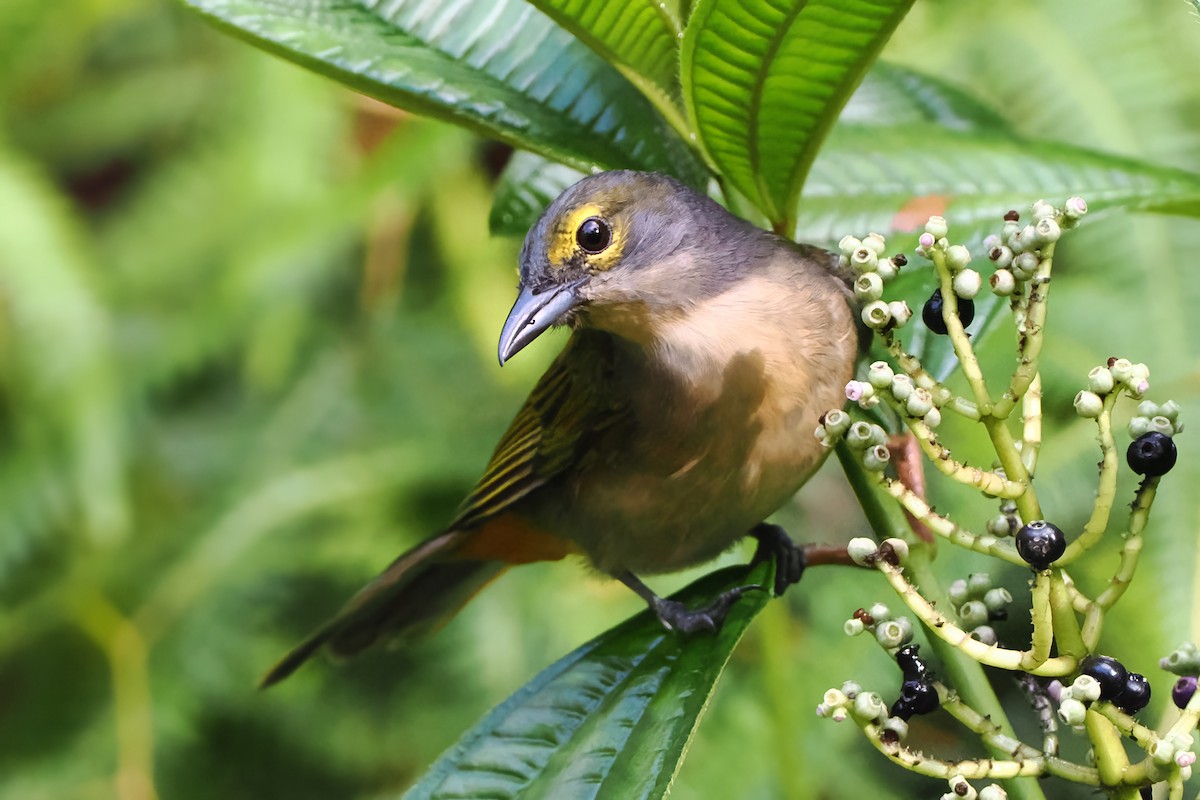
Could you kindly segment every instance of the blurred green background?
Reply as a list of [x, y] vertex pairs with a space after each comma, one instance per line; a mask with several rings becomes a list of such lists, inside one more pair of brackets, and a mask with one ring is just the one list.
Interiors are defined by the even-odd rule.
[[[558, 656], [642, 607], [633, 595], [571, 563], [527, 567], [506, 576], [433, 640], [403, 651], [375, 653], [343, 666], [319, 661], [269, 693], [254, 690], [260, 673], [399, 552], [445, 523], [485, 462], [494, 442], [563, 337], [538, 343], [501, 371], [493, 342], [513, 297], [518, 242], [488, 236], [489, 184], [507, 153], [452, 128], [395, 112], [220, 35], [178, 8], [159, 0], [6, 0], [0, 4], [0, 798], [394, 797], [479, 716]], [[967, 3], [922, 2], [883, 56], [956, 82], [990, 101], [1021, 132], [1200, 171], [1200, 25], [1182, 0]], [[935, 797], [942, 788], [889, 767], [849, 728], [813, 718], [822, 691], [851, 677], [889, 693], [900, 680], [880, 650], [840, 636], [842, 619], [888, 593], [873, 576], [814, 569], [786, 601], [771, 604], [737, 652], [675, 786], [674, 797]], [[1060, 251], [1045, 376], [1048, 425], [1039, 489], [1063, 528], [1080, 524], [1094, 496], [1094, 429], [1070, 415], [1070, 400], [1090, 366], [1116, 354], [1151, 364], [1155, 400], [1175, 397], [1196, 420], [1200, 292], [1191, 284], [1200, 224], [1175, 218], [1113, 217], [1073, 235]], [[1171, 679], [1153, 668], [1159, 655], [1194, 632], [1198, 461], [1185, 433], [1180, 466], [1161, 491], [1139, 580], [1108, 625], [1105, 649], [1150, 676], [1157, 698], [1146, 719], [1165, 714]], [[842, 541], [866, 529], [835, 467], [825, 470], [779, 518], [802, 540]], [[938, 509], [979, 525], [989, 506], [933, 487]], [[1093, 588], [1115, 568], [1116, 532], [1076, 579]], [[947, 580], [987, 563], [947, 551], [938, 563]], [[982, 344], [996, 370], [1007, 365], [1008, 330]], [[941, 729], [928, 728], [928, 749], [956, 747]], [[1024, 706], [1001, 676], [999, 686], [1019, 718]], [[1020, 608], [1001, 636], [1023, 637]], [[1023, 573], [998, 575], [1023, 597]], [[666, 592], [696, 573], [655, 581]]]

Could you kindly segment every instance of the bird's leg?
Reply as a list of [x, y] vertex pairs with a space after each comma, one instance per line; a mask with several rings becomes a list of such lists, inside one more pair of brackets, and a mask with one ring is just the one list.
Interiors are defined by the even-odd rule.
[[774, 596], [780, 596], [791, 585], [800, 581], [806, 565], [804, 550], [795, 544], [782, 527], [764, 522], [757, 525], [748, 533], [759, 541], [751, 563], [758, 564], [770, 559], [775, 561]]
[[688, 634], [703, 630], [713, 632], [719, 630], [728, 612], [735, 601], [748, 591], [764, 588], [756, 584], [737, 587], [722, 593], [709, 605], [695, 609], [691, 609], [679, 602], [662, 598], [657, 595], [638, 578], [626, 569], [613, 575], [645, 600], [666, 629]]

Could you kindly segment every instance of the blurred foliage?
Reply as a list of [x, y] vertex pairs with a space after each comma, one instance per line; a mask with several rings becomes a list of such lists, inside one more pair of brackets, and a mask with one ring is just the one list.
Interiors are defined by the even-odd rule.
[[[8, 0], [0, 5], [0, 768], [0, 798], [374, 797], [395, 795], [481, 714], [558, 656], [641, 607], [638, 599], [571, 564], [529, 566], [506, 577], [439, 635], [415, 648], [307, 669], [271, 694], [253, 691], [259, 673], [388, 560], [447, 520], [526, 390], [562, 341], [539, 342], [503, 372], [494, 366], [493, 341], [512, 297], [517, 242], [486, 234], [497, 150], [454, 129], [397, 113], [221, 36], [178, 8], [149, 0]], [[884, 53], [892, 62], [944, 77], [990, 104], [1013, 131], [1198, 171], [1200, 159], [1200, 24], [1178, 0], [973, 3], [921, 2]], [[849, 677], [882, 685], [898, 678], [884, 654], [841, 636], [842, 618], [888, 593], [875, 576], [814, 569], [786, 601], [769, 604], [737, 651], [674, 789], [673, 797], [903, 797], [930, 793], [930, 783], [892, 769], [849, 730], [812, 717], [820, 691]], [[1111, 217], [1072, 236], [1060, 252], [1044, 378], [1050, 424], [1038, 487], [1061, 525], [1079, 522], [1092, 502], [1094, 431], [1069, 413], [1071, 398], [1089, 366], [1117, 353], [1151, 364], [1156, 394], [1181, 401], [1186, 419], [1200, 419], [1198, 292], [1187, 277], [1200, 225], [1173, 217]], [[1142, 573], [1105, 632], [1105, 644], [1152, 681], [1161, 715], [1171, 682], [1153, 662], [1196, 629], [1199, 509], [1186, 490], [1200, 475], [1186, 432], [1179, 466], [1158, 497]], [[835, 468], [821, 473], [778, 519], [804, 540], [842, 541], [864, 528]], [[934, 498], [952, 517], [978, 518], [984, 506], [957, 493]], [[942, 574], [970, 571], [975, 559], [943, 548]], [[1116, 559], [1092, 558], [1080, 582], [1105, 581]], [[1009, 358], [1003, 328], [983, 345], [998, 366]], [[1022, 637], [1020, 612], [1001, 635]], [[658, 582], [664, 591], [695, 573]]]

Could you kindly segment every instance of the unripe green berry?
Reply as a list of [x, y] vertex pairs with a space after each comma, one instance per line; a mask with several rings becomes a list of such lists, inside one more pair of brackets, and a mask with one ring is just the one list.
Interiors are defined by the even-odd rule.
[[1194, 642], [1186, 641], [1168, 655], [1160, 659], [1159, 665], [1161, 669], [1168, 671], [1180, 676], [1195, 676], [1200, 675], [1200, 649]]
[[989, 252], [989, 257], [995, 264], [998, 269], [1007, 269], [1011, 264], [1013, 257], [1013, 252], [1008, 246], [1000, 245], [992, 248]]
[[907, 559], [909, 552], [909, 546], [907, 542], [902, 539], [892, 537], [884, 540], [881, 546], [885, 545], [890, 549], [896, 560], [899, 564], [903, 564]]
[[876, 272], [869, 272], [859, 276], [854, 283], [854, 292], [857, 299], [868, 302], [878, 300], [882, 297], [883, 289], [883, 278]]
[[890, 452], [886, 445], [879, 444], [869, 448], [864, 451], [862, 461], [865, 468], [870, 471], [875, 472], [881, 472], [886, 468], [890, 460]]
[[878, 602], [871, 605], [867, 610], [869, 615], [878, 623], [892, 619], [892, 613], [890, 608], [884, 603]]
[[948, 779], [951, 796], [958, 800], [977, 800], [977, 792], [967, 781], [962, 775], [955, 775]]
[[1006, 608], [1013, 600], [1011, 593], [1006, 589], [1002, 587], [997, 587], [988, 590], [984, 595], [983, 602], [989, 612], [995, 612]]
[[875, 556], [877, 552], [877, 544], [871, 539], [864, 537], [855, 537], [850, 540], [847, 545], [847, 552], [852, 561], [859, 566], [868, 567], [873, 565]]
[[862, 242], [855, 237], [847, 235], [840, 240], [838, 246], [842, 255], [848, 258], [857, 250], [862, 247]]
[[1168, 400], [1159, 407], [1159, 415], [1164, 416], [1173, 423], [1177, 422], [1179, 414], [1181, 409], [1178, 403], [1173, 400]]
[[887, 326], [891, 320], [891, 316], [887, 303], [877, 300], [865, 305], [861, 312], [861, 319], [866, 326], [874, 330], [880, 330]]
[[982, 285], [982, 279], [980, 273], [971, 269], [964, 269], [954, 276], [952, 284], [954, 292], [958, 297], [966, 299], [973, 299], [979, 292]]
[[1101, 686], [1097, 679], [1091, 675], [1083, 674], [1076, 677], [1071, 686], [1072, 692], [1071, 696], [1085, 703], [1095, 702], [1101, 698]]
[[948, 225], [945, 219], [940, 216], [931, 216], [925, 226], [925, 232], [937, 239], [947, 236], [948, 231]]
[[872, 722], [880, 722], [888, 717], [888, 710], [879, 694], [874, 692], [861, 692], [854, 699], [852, 705], [852, 712], [857, 719]]
[[1000, 786], [996, 784], [990, 784], [979, 791], [978, 800], [1007, 800], [1008, 796], [1006, 791]]
[[1077, 393], [1074, 400], [1074, 407], [1078, 415], [1084, 418], [1094, 419], [1099, 417], [1103, 411], [1104, 403], [1102, 399], [1096, 394], [1090, 391], [1084, 390]]
[[1076, 196], [1070, 198], [1065, 202], [1063, 211], [1065, 216], [1073, 219], [1077, 219], [1085, 215], [1088, 209], [1087, 205], [1083, 198]]
[[1088, 374], [1089, 387], [1090, 391], [1103, 395], [1111, 392], [1115, 384], [1114, 378], [1112, 372], [1106, 367], [1102, 366], [1098, 366], [1090, 370]]
[[922, 387], [914, 388], [905, 401], [905, 407], [908, 414], [914, 417], [922, 417], [930, 411], [933, 407], [933, 399], [930, 391]]
[[882, 256], [886, 248], [886, 241], [882, 235], [876, 232], [870, 232], [867, 236], [862, 239], [862, 246], [872, 250], [878, 256]]
[[898, 273], [898, 267], [892, 259], [880, 259], [877, 263], [876, 268], [876, 272], [881, 278], [885, 284], [894, 278]]
[[969, 251], [964, 245], [953, 245], [947, 249], [945, 258], [947, 266], [953, 271], [963, 270], [971, 261], [971, 256]]
[[989, 278], [989, 284], [993, 293], [999, 296], [1009, 296], [1015, 291], [1016, 285], [1016, 280], [1012, 272], [1007, 269], [999, 269]]
[[876, 426], [864, 421], [859, 421], [851, 424], [845, 435], [845, 440], [850, 449], [861, 451], [882, 443], [876, 439], [878, 435], [875, 431]]
[[912, 639], [912, 624], [905, 616], [876, 625], [875, 634], [877, 641], [884, 649], [891, 650], [901, 647]]
[[912, 380], [908, 375], [902, 374], [896, 374], [892, 380], [891, 390], [894, 397], [899, 401], [904, 402], [911, 394], [915, 388]]
[[942, 415], [938, 408], [933, 407], [922, 418], [927, 427], [934, 429], [938, 427], [942, 420]]
[[1137, 414], [1149, 418], [1159, 415], [1159, 406], [1151, 400], [1143, 400], [1137, 404]]
[[968, 590], [970, 597], [978, 599], [983, 597], [994, 585], [989, 573], [984, 572], [968, 574], [967, 582]]
[[830, 708], [834, 708], [844, 706], [848, 703], [848, 697], [840, 690], [835, 688], [830, 688], [825, 693], [822, 701], [824, 705]]
[[822, 418], [822, 424], [829, 434], [835, 436], [841, 436], [847, 431], [852, 422], [850, 415], [841, 409], [831, 409], [824, 414]]
[[897, 741], [902, 741], [907, 737], [908, 731], [908, 723], [904, 720], [898, 717], [892, 716], [885, 720], [881, 726], [882, 730], [889, 731], [895, 735]]
[[1057, 211], [1052, 204], [1042, 198], [1032, 203], [1031, 216], [1035, 222], [1055, 217], [1057, 215]]
[[841, 690], [849, 700], [853, 700], [862, 690], [861, 685], [856, 682], [851, 680], [847, 680], [842, 685]]
[[1149, 419], [1149, 430], [1163, 434], [1167, 436], [1173, 436], [1175, 432], [1175, 427], [1170, 420], [1163, 416], [1155, 416]]
[[1061, 236], [1061, 229], [1058, 223], [1052, 218], [1046, 218], [1038, 221], [1035, 225], [1036, 236], [1040, 244], [1050, 244], [1058, 241]]
[[1065, 698], [1060, 704], [1057, 713], [1058, 717], [1066, 724], [1073, 727], [1082, 725], [1086, 716], [1086, 708], [1082, 702], [1074, 698]]
[[947, 592], [948, 598], [953, 606], [958, 607], [967, 601], [970, 597], [966, 580], [962, 579], [957, 579], [949, 585]]
[[1023, 280], [1027, 280], [1033, 277], [1038, 268], [1040, 261], [1036, 254], [1029, 252], [1024, 252], [1015, 256], [1011, 265], [1011, 270], [1016, 278]]
[[1151, 744], [1147, 752], [1152, 760], [1161, 765], [1167, 765], [1172, 763], [1177, 752], [1174, 744], [1168, 740], [1164, 739], [1159, 739]]
[[1152, 429], [1149, 418], [1142, 416], [1135, 416], [1131, 418], [1128, 427], [1128, 431], [1131, 438], [1136, 439], [1146, 433], [1151, 432]]
[[1109, 364], [1109, 368], [1115, 380], [1122, 383], [1128, 382], [1133, 374], [1133, 364], [1128, 359], [1118, 358]]
[[898, 328], [904, 327], [912, 317], [913, 313], [906, 301], [889, 301], [888, 308], [894, 325]]
[[989, 534], [996, 537], [1003, 537], [1011, 535], [1013, 530], [1010, 524], [1010, 518], [1002, 513], [989, 518], [986, 529]]
[[994, 629], [989, 625], [979, 625], [970, 631], [970, 637], [988, 646], [995, 646], [998, 642], [998, 638]]
[[851, 618], [844, 621], [843, 629], [845, 634], [852, 637], [862, 634], [865, 629], [865, 625], [859, 618]]
[[974, 628], [987, 623], [989, 619], [987, 608], [982, 601], [976, 600], [970, 600], [961, 606], [958, 613], [962, 627], [968, 629]]
[[854, 273], [859, 275], [870, 272], [875, 272], [878, 259], [874, 251], [866, 247], [860, 247], [849, 255], [849, 264]]
[[881, 390], [886, 389], [890, 387], [895, 373], [888, 362], [882, 360], [873, 362], [869, 365], [867, 377], [868, 382], [875, 388]]

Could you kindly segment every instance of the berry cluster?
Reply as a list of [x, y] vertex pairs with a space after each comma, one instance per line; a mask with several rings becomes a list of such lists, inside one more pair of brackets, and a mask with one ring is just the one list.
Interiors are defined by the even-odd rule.
[[955, 298], [954, 305], [947, 305], [941, 288], [936, 288], [922, 308], [922, 319], [927, 328], [935, 334], [944, 335], [948, 333], [947, 314], [956, 314], [964, 328], [974, 320], [974, 300], [982, 286], [982, 278], [978, 272], [968, 267], [972, 256], [964, 245], [950, 245], [947, 239], [948, 226], [944, 217], [936, 216], [930, 218], [925, 227], [925, 231], [919, 238], [918, 254], [927, 258], [935, 247], [944, 252], [944, 263], [951, 275], [951, 285]]
[[891, 281], [908, 262], [903, 254], [887, 258], [883, 256], [886, 246], [884, 238], [879, 233], [870, 233], [861, 240], [851, 236], [844, 237], [839, 243], [840, 256], [838, 261], [842, 267], [850, 269], [856, 277], [852, 288], [861, 305], [861, 318], [864, 324], [873, 330], [888, 330], [903, 327], [912, 316], [911, 310], [904, 301], [887, 302], [882, 299], [885, 284]]
[[989, 645], [998, 643], [996, 633], [990, 623], [1008, 618], [1008, 606], [1013, 600], [1011, 593], [1003, 587], [994, 587], [990, 575], [986, 573], [973, 573], [966, 579], [955, 580], [947, 590], [948, 597], [959, 618], [961, 627], [975, 639]]
[[1138, 673], [1131, 673], [1116, 659], [1101, 655], [1091, 655], [1080, 664], [1080, 674], [1092, 677], [1099, 684], [1099, 699], [1106, 700], [1126, 712], [1135, 713], [1147, 706], [1151, 695], [1151, 688], [1145, 677]]

